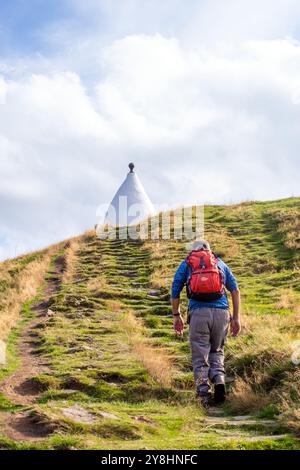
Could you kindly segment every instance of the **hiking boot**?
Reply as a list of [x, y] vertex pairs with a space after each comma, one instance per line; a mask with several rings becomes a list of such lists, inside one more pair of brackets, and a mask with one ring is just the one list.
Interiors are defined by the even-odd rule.
[[205, 409], [209, 409], [208, 408], [213, 405], [211, 397], [201, 396], [203, 397], [198, 397], [200, 398], [200, 402], [201, 406]]
[[211, 386], [208, 380], [200, 380], [200, 378], [199, 378], [196, 383], [196, 397], [211, 397]]
[[196, 399], [197, 397], [200, 401], [200, 403], [204, 408], [208, 408], [211, 404], [212, 406], [212, 401], [211, 394], [203, 394], [203, 391], [199, 389], [201, 388], [198, 386], [197, 385], [196, 392]]
[[225, 384], [221, 384], [223, 383], [215, 385], [214, 390], [214, 400], [215, 404], [221, 404], [225, 402], [226, 398], [226, 391]]

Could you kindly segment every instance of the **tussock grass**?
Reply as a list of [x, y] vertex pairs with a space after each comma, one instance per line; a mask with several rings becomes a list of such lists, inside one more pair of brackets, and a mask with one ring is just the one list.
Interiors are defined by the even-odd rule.
[[263, 407], [267, 405], [271, 402], [271, 398], [265, 393], [259, 393], [253, 389], [249, 382], [241, 378], [237, 378], [235, 382], [234, 386], [231, 392], [229, 401], [232, 412], [243, 414], [259, 412]]
[[106, 279], [103, 275], [101, 275], [94, 278], [90, 279], [89, 279], [86, 285], [88, 291], [93, 292], [102, 291], [107, 289], [110, 287]]
[[291, 288], [285, 288], [280, 291], [280, 296], [278, 301], [276, 305], [277, 309], [282, 310], [282, 309], [287, 310], [293, 311], [297, 313], [300, 313], [300, 309], [299, 295], [297, 298], [295, 291]]
[[122, 303], [120, 301], [116, 300], [109, 300], [111, 299], [107, 300], [106, 299], [105, 303], [108, 310], [112, 312], [119, 312], [122, 308]]
[[227, 231], [221, 224], [213, 227], [208, 226], [208, 227], [205, 231], [205, 237], [209, 240], [212, 250], [219, 256], [224, 257], [228, 259], [232, 259], [239, 255], [240, 255], [240, 247], [235, 238], [229, 235]]
[[295, 208], [291, 208], [287, 210], [276, 209], [270, 212], [270, 215], [274, 217], [278, 225], [278, 231], [282, 236], [285, 244], [287, 248], [294, 250], [300, 250], [300, 217], [299, 210]]
[[175, 267], [187, 256], [187, 252], [186, 247], [173, 240], [147, 240], [143, 245], [142, 250], [146, 251], [150, 254], [151, 270], [149, 278], [150, 285], [155, 289], [169, 290], [174, 272]]
[[76, 237], [67, 241], [67, 246], [64, 253], [64, 257], [65, 267], [64, 272], [62, 278], [62, 282], [65, 283], [70, 283], [73, 279], [76, 268], [77, 255], [76, 257], [76, 255], [80, 248], [83, 241], [82, 237]]
[[153, 288], [164, 289], [168, 289], [170, 285], [171, 281], [170, 271], [169, 270], [166, 266], [162, 266], [160, 269], [156, 269], [150, 276], [150, 281], [151, 285]]
[[[18, 259], [19, 265], [14, 267], [10, 274], [10, 278], [7, 285], [7, 289], [2, 293], [1, 298], [0, 323], [0, 339], [6, 339], [9, 332], [19, 318], [20, 312], [24, 303], [36, 296], [38, 290], [44, 281], [52, 256], [58, 249], [59, 245], [54, 245], [46, 251], [44, 251], [35, 256], [32, 254], [29, 255], [29, 261], [27, 265], [26, 261], [26, 257]], [[9, 263], [4, 264], [4, 266], [8, 267]], [[21, 265], [25, 266], [23, 269]]]
[[295, 408], [293, 403], [291, 403], [289, 399], [288, 401], [283, 401], [281, 405], [281, 410], [282, 412], [279, 418], [283, 425], [284, 426], [288, 429], [293, 431], [299, 438], [300, 436], [300, 407]]
[[165, 254], [166, 247], [164, 242], [160, 240], [154, 241], [146, 240], [142, 246], [142, 250], [148, 252], [150, 249], [151, 253], [151, 258], [157, 260], [161, 259]]
[[[261, 317], [254, 315], [244, 315], [243, 324], [243, 334], [236, 340], [230, 340], [226, 351], [227, 355], [227, 369], [236, 376], [235, 384], [230, 395], [230, 403], [232, 410], [240, 412], [255, 413], [262, 409], [269, 403], [277, 403], [279, 409], [283, 404], [285, 394], [292, 395], [293, 383], [297, 366], [293, 365], [291, 360], [292, 346], [300, 331], [300, 318], [296, 315], [278, 315], [274, 311], [274, 315], [265, 315]], [[294, 406], [290, 400], [290, 406]]]
[[144, 333], [144, 328], [142, 322], [136, 318], [133, 312], [129, 311], [124, 317], [124, 327], [127, 333], [132, 348], [137, 357], [143, 364], [149, 373], [158, 383], [164, 387], [170, 387], [172, 383], [172, 366], [170, 358], [161, 350], [151, 347], [151, 344], [147, 340]]

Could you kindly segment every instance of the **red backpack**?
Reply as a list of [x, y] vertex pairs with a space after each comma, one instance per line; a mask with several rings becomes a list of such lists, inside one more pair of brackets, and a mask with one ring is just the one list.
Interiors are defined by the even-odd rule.
[[186, 260], [191, 270], [191, 274], [187, 282], [186, 288], [188, 298], [207, 302], [217, 300], [223, 296], [224, 290], [223, 276], [218, 264], [217, 260], [213, 253], [209, 250], [201, 250], [197, 251], [192, 251]]

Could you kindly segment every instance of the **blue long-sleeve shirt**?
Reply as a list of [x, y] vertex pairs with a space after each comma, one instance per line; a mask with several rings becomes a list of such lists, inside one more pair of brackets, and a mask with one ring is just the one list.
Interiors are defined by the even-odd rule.
[[[171, 295], [174, 300], [180, 297], [180, 294], [189, 277], [191, 273], [191, 269], [188, 265], [186, 261], [183, 261], [178, 268], [175, 274], [172, 285], [172, 291]], [[219, 299], [209, 302], [204, 302], [197, 300], [193, 299], [189, 299], [189, 310], [204, 307], [227, 309], [229, 308], [228, 299], [225, 288], [224, 291], [223, 296]], [[227, 265], [218, 257], [218, 265], [221, 270], [223, 275], [224, 283], [225, 287], [231, 292], [238, 289], [238, 285], [236, 280], [233, 274]]]

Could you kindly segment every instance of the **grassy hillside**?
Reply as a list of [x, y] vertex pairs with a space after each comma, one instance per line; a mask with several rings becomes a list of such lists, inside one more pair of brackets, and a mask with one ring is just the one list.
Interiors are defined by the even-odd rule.
[[[10, 353], [8, 366], [0, 372], [0, 393], [1, 447], [6, 448], [209, 449], [240, 449], [299, 448], [300, 390], [300, 368], [291, 361], [294, 342], [299, 338], [300, 294], [299, 251], [300, 199], [294, 198], [280, 201], [257, 203], [246, 203], [233, 206], [206, 206], [205, 211], [205, 230], [213, 248], [230, 266], [238, 278], [243, 300], [243, 332], [238, 339], [229, 339], [226, 350], [230, 397], [226, 407], [215, 416], [207, 416], [195, 399], [187, 332], [182, 341], [173, 335], [169, 295], [171, 280], [177, 266], [186, 256], [185, 241], [163, 240], [152, 241], [98, 240], [92, 233], [52, 248], [48, 251], [11, 261], [3, 265], [0, 271], [1, 302], [0, 320], [3, 325], [15, 325], [9, 336]], [[23, 292], [16, 285], [15, 276], [22, 276], [23, 268], [35, 273], [39, 264], [40, 268], [31, 291], [28, 274], [22, 278]], [[21, 320], [16, 323], [16, 314], [10, 315], [7, 300], [11, 296], [15, 297]], [[23, 363], [33, 360], [33, 368], [25, 371]], [[1, 337], [7, 336], [8, 326]], [[182, 308], [186, 312], [186, 300]]]

